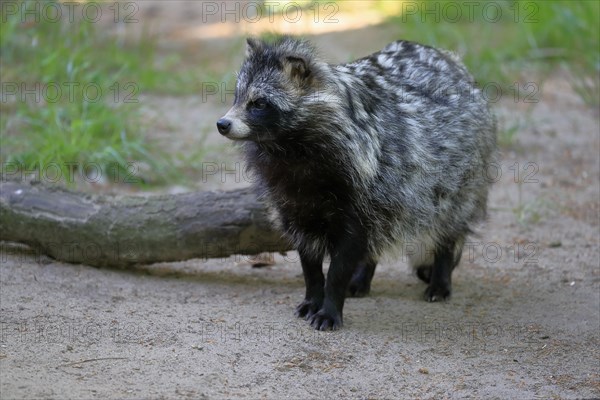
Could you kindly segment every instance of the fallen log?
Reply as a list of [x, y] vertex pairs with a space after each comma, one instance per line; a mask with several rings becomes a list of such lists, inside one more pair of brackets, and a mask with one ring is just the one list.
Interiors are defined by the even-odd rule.
[[1, 181], [0, 186], [0, 240], [23, 243], [42, 253], [58, 260], [95, 266], [125, 267], [129, 265], [186, 260], [194, 258], [220, 258], [236, 254], [251, 255], [266, 252], [280, 252], [290, 250], [291, 246], [279, 233], [272, 229], [264, 206], [250, 189], [227, 191], [197, 192], [171, 195], [113, 197], [78, 193], [59, 186], [52, 186], [36, 182]]

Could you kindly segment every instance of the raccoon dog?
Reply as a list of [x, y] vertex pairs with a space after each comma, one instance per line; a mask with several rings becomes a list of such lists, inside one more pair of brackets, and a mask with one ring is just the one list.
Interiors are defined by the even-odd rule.
[[[342, 326], [342, 312], [346, 295], [361, 296], [368, 294], [378, 259], [388, 248], [403, 246], [418, 276], [428, 284], [424, 298], [429, 301], [445, 300], [451, 293], [451, 274], [460, 259], [464, 241], [474, 223], [485, 216], [489, 183], [485, 172], [492, 161], [496, 145], [495, 121], [482, 94], [461, 61], [451, 53], [407, 41], [395, 41], [379, 52], [346, 64], [333, 65], [320, 61], [309, 42], [283, 36], [272, 43], [251, 38], [247, 40], [246, 56], [238, 75], [233, 106], [217, 123], [218, 131], [229, 139], [240, 142], [248, 164], [258, 177], [258, 187], [273, 215], [274, 220], [299, 251], [306, 287], [305, 299], [296, 307], [296, 315], [307, 319], [312, 327], [320, 330], [337, 329]], [[326, 280], [322, 268], [325, 253], [331, 257]]]

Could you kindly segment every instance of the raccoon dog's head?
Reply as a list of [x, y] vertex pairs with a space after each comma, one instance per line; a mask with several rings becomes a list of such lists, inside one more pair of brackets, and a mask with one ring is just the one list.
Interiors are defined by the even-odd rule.
[[252, 38], [247, 39], [246, 56], [237, 78], [234, 105], [217, 123], [217, 128], [222, 135], [233, 140], [249, 140], [259, 142], [267, 142], [280, 139], [290, 135], [301, 127], [307, 114], [306, 103], [309, 96], [314, 92], [322, 64], [314, 60], [314, 50], [305, 42], [288, 37], [284, 37], [271, 44]]

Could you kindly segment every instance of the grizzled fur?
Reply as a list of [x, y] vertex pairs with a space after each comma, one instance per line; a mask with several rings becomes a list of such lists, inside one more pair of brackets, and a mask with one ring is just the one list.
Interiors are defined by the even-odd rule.
[[[249, 165], [257, 174], [261, 191], [282, 231], [292, 240], [300, 254], [306, 285], [306, 298], [296, 309], [296, 314], [309, 320], [312, 326], [322, 330], [339, 328], [342, 324], [342, 311], [346, 294], [361, 296], [368, 293], [377, 261], [385, 251], [403, 244], [410, 252], [410, 260], [419, 277], [429, 284], [424, 296], [430, 301], [444, 300], [450, 295], [452, 270], [459, 262], [464, 241], [474, 223], [485, 216], [489, 182], [485, 173], [496, 148], [495, 121], [482, 94], [459, 59], [451, 53], [406, 41], [393, 42], [379, 52], [346, 64], [330, 65], [320, 60], [308, 42], [285, 37], [271, 44], [248, 38], [247, 54], [238, 76], [233, 108], [217, 123], [220, 133], [231, 139], [241, 141]], [[321, 270], [325, 253], [332, 258], [326, 280]]]

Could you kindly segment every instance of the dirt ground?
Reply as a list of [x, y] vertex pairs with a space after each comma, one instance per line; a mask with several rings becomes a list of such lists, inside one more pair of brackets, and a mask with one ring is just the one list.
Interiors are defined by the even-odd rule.
[[[469, 241], [459, 268], [454, 272], [454, 296], [446, 303], [427, 303], [421, 298], [425, 287], [405, 265], [402, 255], [384, 261], [377, 269], [370, 297], [346, 301], [343, 330], [335, 332], [317, 332], [293, 316], [294, 306], [303, 299], [304, 286], [297, 254], [274, 255], [269, 266], [255, 269], [248, 257], [156, 264], [125, 271], [61, 263], [4, 242], [0, 261], [0, 395], [1, 399], [48, 398], [100, 399], [117, 398], [478, 398], [494, 399], [575, 398], [600, 398], [600, 130], [598, 113], [586, 106], [571, 89], [564, 76], [558, 73], [539, 88], [538, 103], [514, 102], [512, 95], [505, 95], [494, 105], [501, 127], [517, 129], [514, 139], [504, 144], [490, 201], [490, 218]], [[228, 107], [228, 103], [202, 101], [198, 96], [175, 98], [145, 97], [143, 101], [148, 113], [160, 113], [166, 123], [155, 131], [175, 146], [193, 146], [202, 131], [209, 132], [209, 144], [216, 146], [209, 162], [239, 163], [239, 155], [213, 129], [214, 122]], [[332, 62], [368, 53], [394, 39], [385, 27], [375, 26], [344, 32], [324, 33], [313, 38]], [[196, 186], [203, 189], [230, 188], [249, 184], [222, 174]], [[235, 68], [239, 59], [227, 61], [227, 68]], [[235, 46], [234, 40], [218, 39]]]

